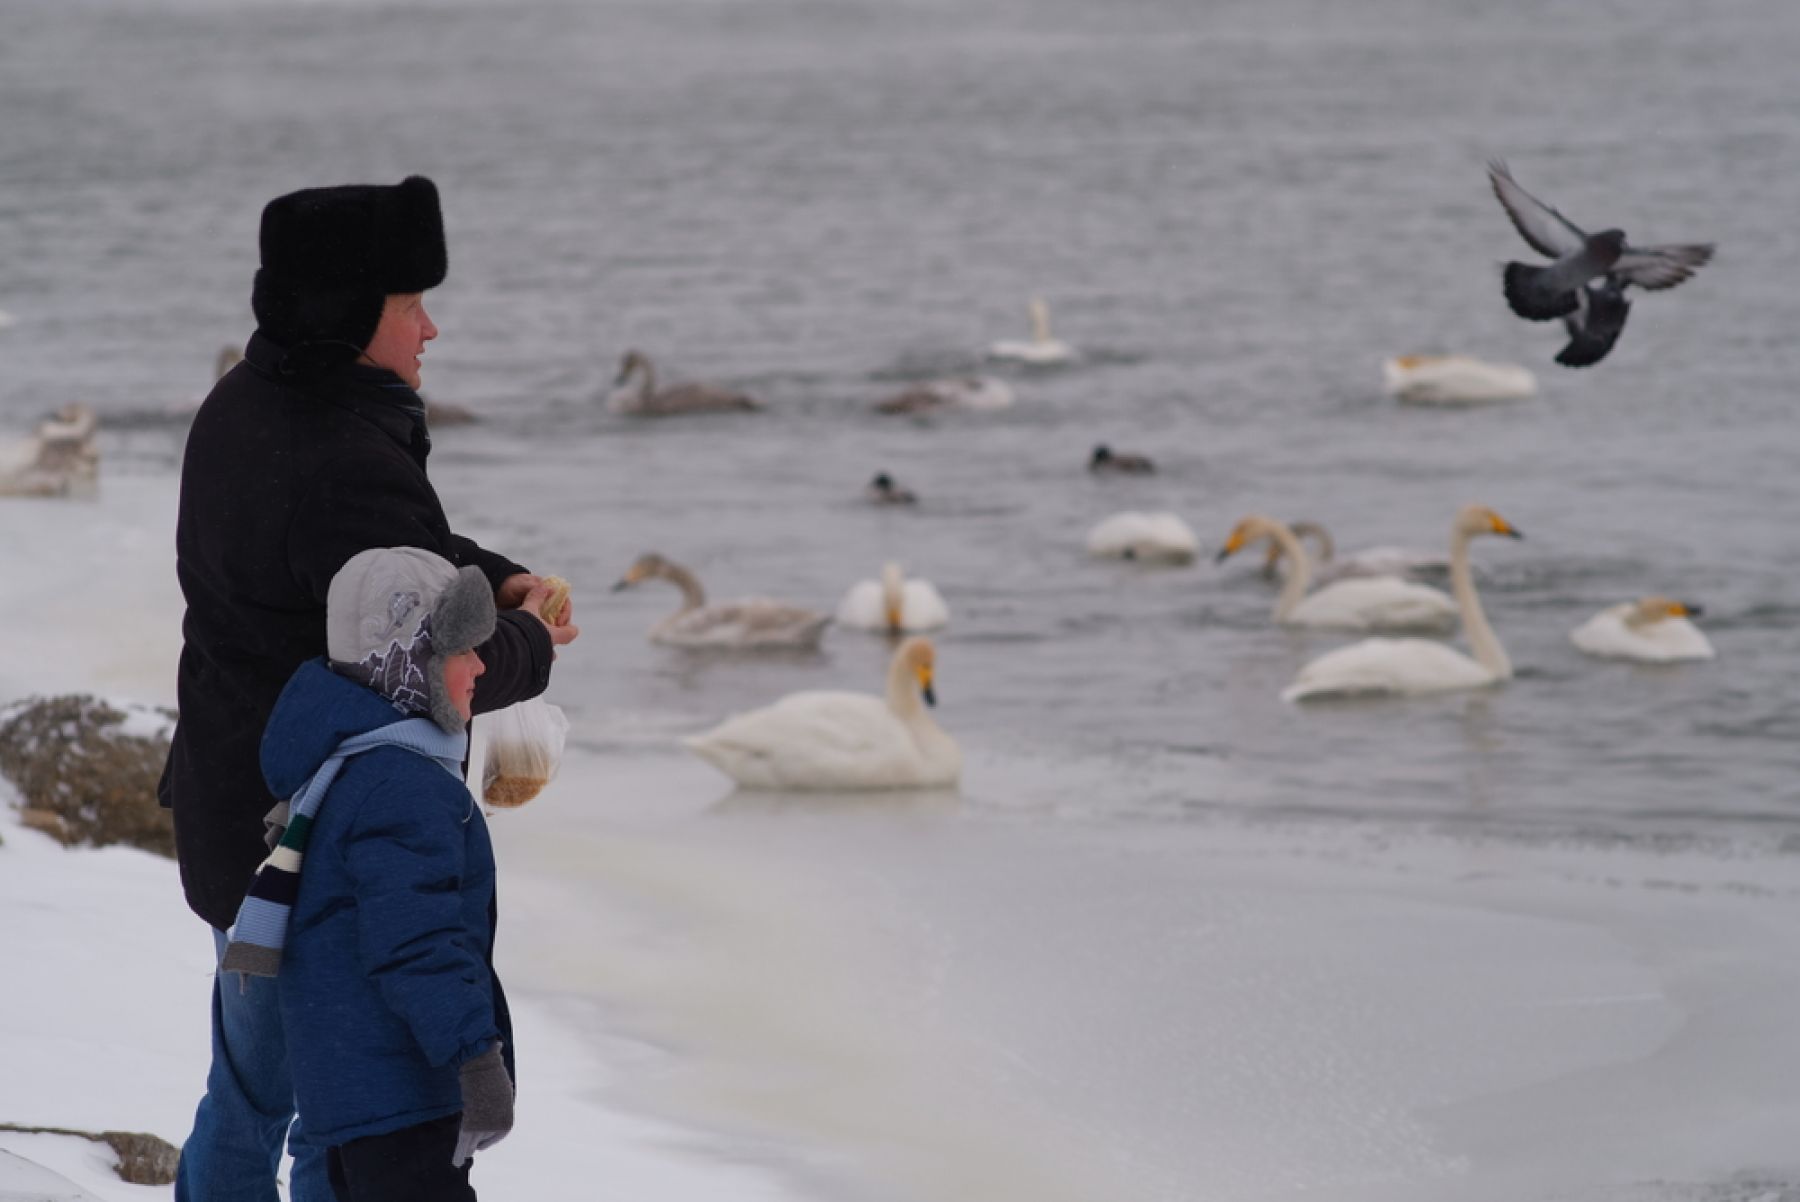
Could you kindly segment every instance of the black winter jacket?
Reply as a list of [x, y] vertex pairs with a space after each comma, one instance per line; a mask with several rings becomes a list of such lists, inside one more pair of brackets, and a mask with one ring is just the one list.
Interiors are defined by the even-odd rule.
[[[347, 364], [311, 381], [285, 377], [278, 371], [284, 349], [258, 332], [241, 362], [218, 382], [195, 416], [185, 449], [176, 537], [177, 571], [186, 603], [178, 681], [179, 719], [158, 796], [173, 812], [178, 856], [187, 903], [200, 916], [220, 930], [232, 925], [250, 879], [265, 855], [262, 817], [273, 805], [257, 758], [263, 729], [281, 691], [300, 663], [326, 652], [325, 603], [330, 579], [351, 556], [371, 547], [414, 546], [434, 551], [458, 566], [475, 565], [494, 586], [525, 568], [452, 532], [424, 467], [429, 449], [421, 399], [389, 371]], [[548, 684], [553, 649], [547, 629], [532, 615], [502, 610], [494, 636], [478, 650], [487, 669], [479, 679], [473, 710], [488, 712], [540, 694]]]

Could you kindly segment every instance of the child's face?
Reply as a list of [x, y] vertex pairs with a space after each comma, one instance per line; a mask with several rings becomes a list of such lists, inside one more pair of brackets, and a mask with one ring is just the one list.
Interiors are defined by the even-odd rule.
[[455, 710], [466, 722], [470, 719], [476, 680], [486, 669], [474, 649], [451, 656], [445, 661], [443, 675], [445, 687], [450, 701]]

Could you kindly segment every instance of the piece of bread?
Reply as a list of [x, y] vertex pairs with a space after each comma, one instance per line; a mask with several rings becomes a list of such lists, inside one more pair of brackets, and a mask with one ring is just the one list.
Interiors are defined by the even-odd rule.
[[545, 621], [550, 625], [557, 626], [564, 624], [567, 620], [571, 593], [571, 584], [565, 579], [558, 576], [543, 577], [543, 583], [551, 588], [551, 592], [541, 608], [541, 613]]

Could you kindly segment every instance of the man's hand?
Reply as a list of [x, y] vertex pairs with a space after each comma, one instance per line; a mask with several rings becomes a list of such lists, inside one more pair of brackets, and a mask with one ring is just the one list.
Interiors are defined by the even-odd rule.
[[495, 591], [495, 601], [497, 609], [512, 609], [520, 607], [531, 590], [540, 583], [541, 577], [530, 573], [520, 573], [506, 578]]
[[520, 611], [530, 613], [544, 623], [550, 634], [553, 644], [558, 646], [573, 642], [580, 634], [579, 628], [572, 623], [573, 609], [572, 599], [563, 607], [562, 620], [559, 624], [553, 624], [545, 618], [542, 610], [545, 603], [550, 599], [552, 587], [537, 576], [518, 575], [510, 578], [504, 584], [503, 589], [517, 581], [528, 580], [532, 582], [516, 606]]

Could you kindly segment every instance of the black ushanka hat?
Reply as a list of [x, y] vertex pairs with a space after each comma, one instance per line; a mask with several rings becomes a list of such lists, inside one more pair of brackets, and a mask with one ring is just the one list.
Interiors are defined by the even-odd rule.
[[253, 285], [252, 308], [261, 332], [293, 353], [284, 360], [289, 370], [327, 366], [356, 357], [373, 338], [387, 294], [423, 292], [442, 283], [448, 267], [439, 195], [431, 179], [412, 175], [397, 185], [348, 185], [300, 190], [271, 200], [262, 213], [260, 232], [261, 265]]

